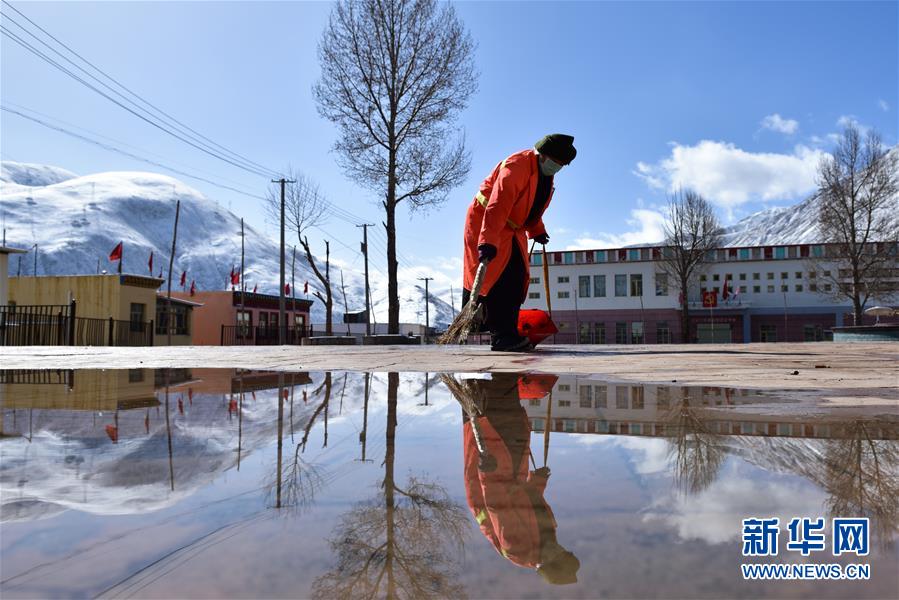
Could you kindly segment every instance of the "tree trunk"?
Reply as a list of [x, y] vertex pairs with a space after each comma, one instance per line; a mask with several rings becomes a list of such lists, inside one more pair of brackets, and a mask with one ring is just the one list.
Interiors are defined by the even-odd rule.
[[[399, 334], [399, 319], [400, 309], [399, 304], [397, 275], [398, 264], [396, 258], [396, 243], [395, 204], [388, 198], [386, 205], [386, 211], [387, 253], [388, 281], [388, 334]], [[395, 194], [395, 186], [391, 185], [388, 192], [389, 197]]]
[[329, 336], [333, 335], [332, 322], [332, 313], [333, 303], [330, 285], [327, 289], [326, 300], [326, 335]]
[[384, 491], [385, 491], [386, 527], [386, 554], [385, 567], [387, 578], [387, 598], [396, 598], [396, 590], [394, 574], [395, 541], [395, 482], [394, 475], [395, 453], [395, 435], [397, 423], [397, 399], [399, 384], [399, 373], [393, 372], [388, 374], [388, 397], [386, 439]]
[[683, 298], [681, 308], [681, 342], [685, 344], [691, 343], [690, 332], [690, 317], [688, 299], [688, 289], [686, 281], [681, 281], [681, 294]]

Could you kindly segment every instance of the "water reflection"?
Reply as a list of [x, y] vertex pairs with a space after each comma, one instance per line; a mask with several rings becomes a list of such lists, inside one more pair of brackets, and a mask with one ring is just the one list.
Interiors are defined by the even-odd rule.
[[[530, 448], [531, 432], [526, 412], [521, 405], [522, 396], [539, 399], [549, 394], [557, 378], [500, 373], [486, 379], [467, 379], [460, 381], [448, 375], [443, 380], [463, 409], [463, 439], [465, 491], [470, 511], [480, 527], [481, 532], [501, 555], [516, 565], [536, 570], [546, 582], [553, 584], [570, 584], [576, 582], [580, 563], [576, 556], [558, 543], [554, 514], [543, 496], [551, 473], [546, 463], [548, 443], [544, 455], [544, 466], [537, 468]], [[529, 471], [529, 461], [535, 468]]]
[[[137, 589], [150, 596], [380, 597], [615, 596], [787, 596], [799, 588], [773, 584], [750, 588], [721, 574], [739, 561], [739, 519], [748, 515], [871, 517], [876, 581], [856, 595], [888, 598], [896, 588], [887, 565], [895, 564], [899, 517], [899, 421], [896, 406], [857, 412], [822, 409], [817, 415], [790, 409], [795, 405], [752, 390], [611, 382], [567, 375], [495, 374], [478, 379], [390, 373], [276, 373], [240, 370], [188, 369], [135, 371], [0, 371], [0, 506], [3, 597], [126, 595]], [[809, 584], [802, 592], [821, 597], [838, 588]], [[666, 564], [664, 571], [646, 571], [643, 564]]]
[[395, 475], [397, 412], [399, 373], [389, 373], [387, 385], [387, 422], [385, 438], [384, 477], [376, 495], [355, 505], [351, 510], [341, 516], [329, 539], [329, 543], [337, 562], [335, 567], [315, 580], [312, 594], [318, 598], [356, 598], [360, 597], [415, 598], [463, 597], [464, 589], [456, 579], [456, 568], [462, 545], [465, 519], [462, 509], [452, 501], [446, 490], [436, 482], [410, 475], [403, 486], [398, 485]]

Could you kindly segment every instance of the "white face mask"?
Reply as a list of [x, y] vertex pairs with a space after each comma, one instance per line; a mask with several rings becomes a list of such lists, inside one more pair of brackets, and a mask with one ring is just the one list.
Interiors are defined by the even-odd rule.
[[557, 163], [548, 157], [544, 157], [544, 159], [541, 164], [541, 170], [544, 175], [549, 176], [553, 176], [561, 170], [564, 166]]

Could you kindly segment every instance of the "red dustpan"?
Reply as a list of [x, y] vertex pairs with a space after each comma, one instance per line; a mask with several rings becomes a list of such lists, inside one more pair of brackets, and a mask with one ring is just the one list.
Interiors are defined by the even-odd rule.
[[523, 309], [519, 311], [518, 328], [519, 335], [528, 337], [531, 343], [535, 346], [548, 337], [558, 333], [558, 329], [546, 311], [535, 309]]

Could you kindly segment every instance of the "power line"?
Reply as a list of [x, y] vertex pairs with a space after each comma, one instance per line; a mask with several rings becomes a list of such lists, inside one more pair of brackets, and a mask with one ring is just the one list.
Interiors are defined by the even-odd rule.
[[[185, 129], [199, 137], [187, 135], [193, 139], [210, 148], [216, 148], [235, 159], [257, 169], [274, 174], [275, 172], [210, 139], [158, 107], [120, 82], [39, 25], [11, 4], [6, 0], [2, 0], [7, 6], [60, 46], [89, 66], [95, 71], [138, 100], [143, 104], [153, 109], [158, 114], [153, 117], [160, 119], [159, 115], [168, 119], [167, 125], [177, 129], [173, 123], [179, 125], [182, 129], [181, 134]], [[4, 15], [4, 17], [80, 70], [111, 91], [140, 109], [149, 112], [141, 108], [134, 102], [110, 87], [92, 75], [85, 69], [42, 40], [8, 15]], [[202, 143], [200, 139], [205, 140], [208, 144]]]
[[264, 177], [270, 177], [271, 173], [248, 167], [215, 152], [209, 150], [197, 144], [127, 106], [74, 73], [33, 46], [5, 27], [0, 23], [0, 31], [19, 45], [77, 81], [145, 122], [162, 131], [199, 150], [245, 171]]

